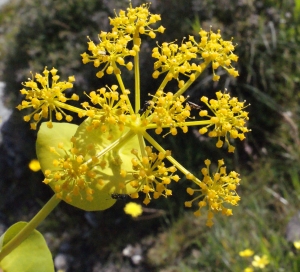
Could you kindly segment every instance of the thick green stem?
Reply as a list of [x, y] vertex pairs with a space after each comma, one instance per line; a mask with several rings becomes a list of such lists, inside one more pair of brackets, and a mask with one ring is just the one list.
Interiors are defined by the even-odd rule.
[[58, 199], [55, 194], [44, 206], [28, 224], [13, 238], [3, 247], [0, 253], [0, 261], [6, 256], [23, 242], [36, 228], [52, 211], [59, 203], [62, 199]]

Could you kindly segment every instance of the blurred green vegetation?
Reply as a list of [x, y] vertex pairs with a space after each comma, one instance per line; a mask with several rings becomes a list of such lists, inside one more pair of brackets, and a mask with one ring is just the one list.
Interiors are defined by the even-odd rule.
[[[249, 1], [211, 0], [173, 0], [159, 1], [152, 2], [152, 13], [160, 13], [166, 30], [165, 35], [158, 35], [158, 41], [172, 41], [188, 35], [197, 35], [198, 27], [220, 29], [225, 40], [234, 37], [240, 77], [234, 79], [222, 73], [220, 83], [212, 82], [209, 68], [199, 81], [193, 85], [188, 93], [192, 102], [197, 93], [212, 97], [217, 90], [226, 88], [235, 95], [251, 104], [248, 109], [250, 113], [249, 127], [253, 130], [243, 142], [236, 142], [237, 149], [233, 157], [228, 155], [226, 150], [216, 150], [213, 141], [199, 135], [198, 130], [192, 130], [186, 135], [158, 139], [166, 149], [171, 149], [175, 158], [198, 176], [204, 159], [209, 158], [213, 160], [225, 158], [229, 170], [233, 169], [241, 173], [242, 181], [239, 190], [241, 204], [233, 210], [233, 217], [225, 218], [218, 217], [212, 229], [205, 227], [205, 216], [196, 219], [189, 210], [185, 212], [183, 204], [188, 197], [185, 191], [184, 179], [173, 187], [173, 197], [151, 203], [151, 207], [165, 210], [167, 214], [150, 220], [132, 221], [121, 211], [125, 203], [119, 202], [111, 209], [97, 213], [86, 213], [62, 203], [40, 229], [47, 235], [53, 255], [63, 252], [70, 257], [70, 271], [90, 271], [101, 262], [100, 271], [107, 271], [105, 264], [111, 263], [118, 267], [129, 267], [130, 271], [241, 271], [250, 264], [249, 260], [240, 257], [237, 253], [249, 247], [259, 255], [267, 255], [271, 261], [264, 271], [300, 271], [300, 254], [287, 237], [295, 237], [300, 240], [300, 223], [292, 228], [287, 228], [291, 218], [299, 213], [300, 186], [299, 173], [299, 131], [300, 35], [300, 0], [253, 0]], [[126, 8], [128, 1], [70, 0], [14, 0], [2, 7], [0, 14], [0, 79], [6, 83], [5, 98], [7, 106], [14, 108], [20, 101], [21, 82], [30, 76], [30, 71], [39, 72], [46, 66], [55, 66], [63, 79], [74, 74], [76, 78], [75, 92], [79, 94], [115, 82], [112, 78], [96, 79], [93, 65], [82, 65], [80, 56], [86, 49], [87, 36], [96, 41], [99, 31], [108, 29], [107, 16], [113, 16], [114, 8]], [[51, 191], [41, 183], [42, 175], [30, 173], [26, 165], [34, 156], [35, 132], [29, 131], [29, 125], [21, 120], [24, 113], [14, 110], [12, 117], [3, 128], [4, 136], [0, 148], [0, 218], [6, 225], [21, 219], [28, 218], [51, 196]], [[154, 42], [149, 40], [142, 49], [141, 55], [142, 87], [144, 94], [153, 93], [160, 82], [150, 83], [153, 65], [150, 55]], [[144, 262], [136, 267], [127, 259], [122, 258], [121, 250], [129, 243], [142, 245]], [[123, 73], [129, 87], [134, 76], [128, 72]], [[20, 139], [12, 144], [8, 141], [16, 134]], [[135, 6], [140, 1], [132, 1]]]

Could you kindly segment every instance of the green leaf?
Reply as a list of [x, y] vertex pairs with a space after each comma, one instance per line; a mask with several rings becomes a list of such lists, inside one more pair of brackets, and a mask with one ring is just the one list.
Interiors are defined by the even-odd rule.
[[[36, 230], [34, 230], [21, 244], [5, 257], [3, 259], [0, 263], [1, 269], [5, 272], [54, 272], [54, 266], [51, 254], [43, 237], [41, 233]], [[1, 249], [4, 246], [26, 226], [27, 222], [18, 222], [10, 227], [1, 237], [0, 240]]]
[[[106, 160], [107, 164], [104, 168], [99, 166], [95, 167], [103, 182], [103, 185], [95, 184], [95, 188], [94, 201], [90, 202], [88, 201], [84, 201], [78, 197], [70, 204], [85, 210], [105, 210], [107, 205], [113, 205], [117, 201], [109, 196], [113, 193], [127, 194], [136, 193], [137, 189], [132, 187], [128, 182], [134, 178], [129, 173], [125, 178], [120, 175], [121, 168], [127, 171], [132, 171], [132, 165], [131, 160], [134, 156], [130, 153], [134, 148], [138, 149], [139, 145], [137, 136], [129, 133], [130, 129], [126, 128], [121, 132], [117, 126], [112, 126], [105, 132], [103, 132], [99, 129], [94, 129], [90, 130], [87, 128], [91, 126], [92, 119], [88, 118], [81, 124], [76, 132], [75, 137], [79, 143], [78, 147], [79, 151], [87, 150], [89, 146], [92, 142], [95, 146], [95, 152], [97, 153], [102, 151], [107, 148], [112, 147], [110, 151], [106, 152], [101, 158]], [[117, 142], [116, 146], [113, 145]], [[88, 160], [91, 157], [87, 157]]]
[[[121, 176], [121, 170], [132, 171], [132, 165], [131, 160], [134, 156], [130, 153], [133, 148], [138, 148], [139, 144], [138, 137], [127, 128], [120, 132], [119, 126], [110, 126], [105, 133], [99, 128], [90, 129], [93, 120], [88, 118], [79, 126], [71, 125], [67, 123], [53, 123], [53, 129], [48, 129], [46, 124], [42, 124], [38, 133], [37, 144], [37, 156], [40, 162], [42, 171], [51, 170], [51, 174], [57, 172], [62, 173], [63, 169], [53, 165], [53, 160], [68, 157], [72, 160], [74, 156], [69, 151], [76, 146], [76, 155], [81, 155], [85, 158], [83, 163], [96, 175], [90, 176], [86, 175], [83, 177], [79, 174], [75, 172], [80, 168], [80, 164], [75, 161], [71, 162], [74, 175], [67, 181], [68, 178], [52, 181], [49, 184], [53, 191], [58, 193], [57, 186], [63, 187], [61, 198], [69, 204], [84, 210], [89, 211], [104, 210], [109, 208], [117, 201], [111, 198], [111, 193], [130, 194], [136, 192], [138, 188], [133, 188], [128, 182], [134, 178], [129, 173], [125, 177]], [[92, 200], [87, 197], [86, 188], [93, 189]], [[100, 160], [98, 164], [92, 164], [92, 157], [96, 157]], [[80, 189], [80, 194], [73, 194], [75, 185]], [[49, 146], [56, 148], [57, 154], [50, 152]], [[64, 149], [57, 149], [58, 143], [63, 143]], [[82, 180], [80, 178], [84, 179], [84, 185]]]

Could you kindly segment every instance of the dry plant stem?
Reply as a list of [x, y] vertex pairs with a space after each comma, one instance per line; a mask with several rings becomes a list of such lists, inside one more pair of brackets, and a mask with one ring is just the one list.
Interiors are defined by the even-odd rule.
[[61, 199], [58, 199], [55, 194], [43, 207], [27, 225], [13, 238], [3, 247], [0, 253], [0, 261], [23, 242], [36, 228], [52, 211], [56, 206], [60, 203]]

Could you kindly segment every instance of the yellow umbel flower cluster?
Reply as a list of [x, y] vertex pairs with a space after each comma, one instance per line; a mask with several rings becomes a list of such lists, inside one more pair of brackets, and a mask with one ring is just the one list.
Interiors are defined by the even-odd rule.
[[[51, 133], [43, 123], [38, 135], [37, 152], [45, 178], [44, 182], [50, 185], [58, 197], [75, 206], [87, 210], [99, 210], [108, 208], [121, 196], [128, 195], [135, 199], [141, 193], [145, 194], [144, 204], [148, 204], [150, 200], [173, 195], [169, 185], [173, 181], [178, 182], [180, 178], [175, 172], [181, 172], [186, 179], [196, 184], [200, 189], [187, 188], [188, 194], [201, 193], [191, 201], [187, 201], [185, 205], [190, 208], [197, 199], [199, 208], [194, 214], [198, 216], [202, 207], [208, 207], [208, 226], [212, 226], [213, 213], [220, 212], [228, 216], [232, 214], [232, 210], [223, 206], [228, 204], [235, 206], [240, 199], [235, 190], [240, 180], [237, 173], [233, 171], [227, 174], [223, 160], [219, 160], [218, 170], [213, 174], [209, 173], [210, 160], [205, 160], [206, 168], [201, 169], [204, 177], [201, 181], [173, 158], [170, 151], [166, 151], [147, 131], [152, 130], [163, 137], [177, 136], [180, 132], [187, 133], [190, 126], [197, 126], [200, 133], [217, 139], [216, 147], [221, 148], [226, 142], [229, 152], [235, 152], [231, 139], [243, 140], [249, 130], [246, 126], [248, 115], [245, 104], [226, 92], [216, 92], [216, 99], [209, 99], [203, 96], [198, 98], [201, 105], [189, 101], [189, 97], [184, 95], [188, 88], [211, 63], [213, 72], [213, 80], [219, 80], [216, 69], [223, 68], [231, 75], [235, 77], [239, 74], [231, 64], [239, 59], [233, 52], [235, 47], [232, 42], [223, 40], [220, 32], [199, 30], [200, 39], [198, 43], [192, 35], [178, 46], [175, 42], [163, 43], [152, 50], [152, 56], [155, 60], [153, 78], [157, 79], [165, 73], [160, 85], [145, 102], [141, 100], [139, 55], [143, 34], [155, 39], [157, 33], [163, 33], [165, 28], [157, 25], [161, 15], [149, 13], [149, 3], [135, 8], [130, 5], [126, 11], [121, 10], [114, 18], [109, 18], [112, 26], [111, 32], [100, 31], [98, 44], [89, 39], [87, 51], [81, 55], [84, 64], [91, 62], [98, 68], [97, 77], [103, 77], [105, 74], [116, 77], [117, 83], [111, 86], [101, 86], [95, 91], [84, 93], [90, 101], [81, 103], [81, 109], [68, 104], [68, 100], [78, 100], [78, 96], [65, 97], [64, 90], [71, 87], [75, 77], [70, 77], [68, 82], [58, 82], [57, 70], [53, 68], [50, 72], [52, 76], [52, 86], [48, 81], [49, 70], [45, 69], [44, 76], [37, 74], [34, 78], [22, 84], [26, 87], [20, 92], [27, 96], [18, 109], [33, 107], [34, 112], [24, 117], [27, 122], [33, 117], [34, 121], [32, 128], [43, 118], [48, 118], [48, 127], [52, 128], [52, 111], [56, 112], [56, 118], [59, 122], [64, 115], [67, 122], [73, 119], [62, 110], [74, 111], [80, 117], [86, 119], [79, 125], [54, 123]], [[135, 77], [134, 90], [126, 88], [121, 76], [121, 69], [133, 70]], [[178, 89], [174, 92], [166, 91], [166, 86], [172, 80], [178, 81]], [[131, 92], [135, 97], [129, 99]]]
[[161, 91], [157, 91], [155, 95], [153, 96], [153, 100], [148, 102], [149, 104], [147, 113], [144, 117], [150, 125], [148, 126], [156, 127], [155, 133], [160, 135], [164, 127], [170, 128], [170, 132], [173, 136], [177, 135], [177, 128], [175, 127], [180, 127], [185, 134], [189, 130], [185, 124], [186, 119], [189, 118], [191, 109], [186, 100], [183, 96], [175, 97], [171, 92], [165, 93]]
[[[194, 63], [190, 64], [189, 61], [197, 58], [197, 46], [193, 46], [191, 42], [186, 43], [182, 43], [180, 47], [176, 44], [172, 43], [163, 43], [162, 46], [156, 47], [152, 50], [152, 57], [158, 59], [154, 64], [154, 73], [152, 74], [153, 78], [158, 78], [159, 75], [165, 72], [169, 71], [167, 78], [168, 80], [172, 80], [172, 78], [179, 80], [179, 73], [189, 77], [193, 82], [195, 79], [195, 74], [191, 72], [196, 71], [201, 72], [202, 70], [201, 65], [197, 65]], [[183, 87], [184, 81], [179, 81], [179, 87]]]
[[[221, 38], [220, 29], [217, 34], [212, 31], [207, 32], [202, 29], [199, 33], [201, 38], [199, 42], [196, 42], [194, 36], [189, 36], [189, 41], [185, 42], [182, 42], [181, 47], [174, 43], [163, 43], [162, 46], [155, 47], [152, 52], [152, 57], [158, 59], [154, 65], [154, 73], [152, 74], [153, 78], [157, 78], [161, 73], [169, 72], [165, 79], [169, 81], [173, 78], [177, 80], [179, 88], [183, 87], [186, 81], [178, 79], [180, 74], [188, 77], [191, 82], [195, 81], [195, 80], [207, 66], [210, 63], [212, 63], [213, 75], [213, 80], [217, 82], [220, 78], [220, 76], [216, 75], [215, 70], [221, 66], [231, 75], [235, 77], [238, 76], [238, 72], [231, 65], [231, 61], [237, 61], [238, 57], [233, 53], [234, 47], [231, 41], [225, 41]], [[200, 60], [204, 60], [204, 62], [200, 62]]]
[[210, 124], [209, 124], [198, 131], [202, 134], [205, 134], [210, 126], [214, 126], [213, 130], [209, 132], [208, 137], [219, 137], [216, 146], [220, 149], [223, 145], [223, 141], [219, 138], [224, 137], [226, 142], [228, 145], [228, 152], [234, 152], [234, 147], [229, 142], [228, 138], [230, 137], [234, 139], [238, 138], [242, 141], [245, 137], [245, 133], [250, 131], [245, 125], [248, 118], [248, 112], [244, 111], [246, 107], [243, 102], [239, 102], [236, 97], [231, 98], [229, 94], [223, 93], [219, 91], [216, 94], [218, 100], [212, 99], [208, 101], [208, 98], [204, 96], [201, 99], [214, 114], [213, 116], [209, 116], [207, 110], [201, 110], [198, 114], [202, 117], [210, 117]]
[[[37, 125], [41, 120], [43, 118], [49, 118], [48, 127], [51, 128], [52, 126], [53, 114], [54, 111], [56, 120], [61, 121], [64, 116], [66, 121], [71, 122], [73, 118], [71, 115], [67, 115], [62, 109], [68, 100], [79, 100], [79, 95], [74, 94], [69, 98], [66, 97], [64, 91], [73, 87], [72, 82], [76, 81], [74, 76], [70, 76], [67, 83], [66, 81], [61, 82], [58, 81], [60, 77], [57, 74], [57, 69], [54, 68], [49, 71], [46, 66], [43, 72], [44, 76], [38, 73], [35, 76], [35, 81], [33, 78], [22, 85], [28, 89], [23, 88], [20, 92], [25, 96], [25, 101], [24, 99], [20, 105], [16, 106], [20, 110], [28, 108], [33, 108], [34, 110], [31, 114], [24, 116], [24, 120], [27, 122], [33, 119], [31, 126], [32, 129], [36, 129]], [[49, 72], [52, 76], [52, 83], [50, 86], [49, 79]]]
[[[199, 50], [203, 59], [208, 63], [212, 62], [213, 74], [213, 80], [218, 81], [220, 77], [215, 74], [215, 70], [220, 66], [224, 68], [231, 75], [235, 77], [239, 75], [237, 70], [231, 66], [231, 62], [234, 61], [236, 62], [238, 60], [238, 56], [233, 53], [234, 49], [234, 46], [231, 41], [224, 41], [221, 36], [220, 29], [216, 34], [212, 31], [208, 32], [202, 29], [199, 33], [201, 38], [199, 45], [198, 43]], [[190, 40], [195, 43], [194, 37], [190, 36]]]
[[89, 62], [93, 62], [95, 67], [99, 67], [101, 64], [105, 64], [103, 68], [95, 75], [100, 78], [104, 76], [104, 72], [106, 69], [106, 73], [109, 74], [115, 73], [116, 74], [120, 74], [121, 72], [119, 68], [117, 68], [116, 64], [124, 66], [129, 70], [131, 70], [133, 66], [132, 62], [125, 63], [124, 58], [128, 56], [135, 56], [139, 48], [135, 46], [132, 50], [127, 49], [128, 42], [133, 39], [128, 35], [122, 36], [124, 37], [119, 37], [118, 32], [110, 33], [104, 32], [100, 32], [99, 37], [100, 43], [96, 46], [93, 41], [90, 40], [88, 49], [93, 55], [89, 55], [86, 53], [81, 54], [84, 65]]
[[131, 6], [127, 9], [127, 13], [122, 10], [118, 13], [120, 14], [114, 18], [110, 18], [110, 23], [113, 27], [112, 31], [120, 31], [124, 33], [128, 34], [132, 36], [137, 36], [138, 34], [147, 35], [153, 39], [156, 37], [155, 32], [163, 33], [165, 29], [162, 25], [156, 29], [151, 28], [150, 25], [154, 24], [162, 19], [159, 14], [151, 14], [149, 11], [150, 4], [143, 4], [139, 7], [133, 8]]
[[212, 221], [214, 214], [220, 212], [225, 215], [228, 216], [232, 215], [232, 210], [225, 207], [224, 204], [229, 204], [235, 206], [237, 205], [240, 199], [236, 192], [236, 188], [239, 184], [240, 180], [239, 178], [239, 174], [232, 170], [228, 175], [226, 172], [226, 167], [224, 167], [224, 161], [219, 159], [218, 164], [218, 169], [214, 174], [210, 174], [209, 167], [212, 161], [208, 160], [205, 160], [206, 168], [202, 168], [203, 180], [197, 185], [201, 188], [197, 189], [187, 188], [188, 194], [193, 195], [199, 191], [200, 194], [190, 201], [185, 202], [185, 207], [192, 207], [192, 202], [198, 200], [198, 210], [194, 213], [197, 217], [201, 215], [201, 208], [208, 206], [207, 224], [206, 225], [210, 227], [213, 225], [213, 221]]
[[[169, 151], [157, 153], [152, 152], [152, 148], [150, 146], [146, 146], [145, 149], [146, 154], [142, 157], [140, 157], [137, 150], [133, 148], [132, 153], [135, 157], [131, 160], [132, 166], [133, 171], [130, 172], [134, 178], [130, 181], [130, 185], [140, 191], [146, 194], [146, 196], [143, 202], [146, 205], [150, 203], [151, 198], [149, 193], [153, 193], [153, 198], [156, 199], [162, 196], [166, 197], [172, 195], [172, 190], [167, 188], [170, 183], [173, 180], [177, 182], [180, 180], [179, 176], [174, 174], [177, 170], [175, 166], [166, 167], [163, 161], [166, 157], [171, 155], [171, 152]], [[137, 193], [130, 195], [134, 198], [138, 197]], [[122, 169], [122, 173], [125, 175], [126, 171]]]
[[[71, 141], [73, 142], [73, 147], [69, 150], [64, 148], [64, 144], [60, 142], [56, 148], [63, 150], [63, 155], [56, 151], [58, 150], [54, 147], [49, 148], [51, 152], [57, 155], [57, 159], [53, 159], [53, 166], [58, 170], [50, 170], [48, 169], [44, 172], [45, 176], [44, 183], [53, 185], [57, 198], [64, 199], [68, 202], [72, 202], [73, 196], [79, 196], [87, 200], [92, 201], [93, 199], [94, 189], [92, 189], [92, 183], [97, 183], [103, 186], [103, 182], [98, 173], [96, 167], [104, 163], [102, 160], [101, 163], [96, 156], [92, 156], [90, 160], [86, 160], [86, 156], [76, 148], [76, 139], [74, 136]], [[86, 150], [87, 153], [94, 153], [94, 147], [91, 143], [89, 150]]]
[[[125, 62], [125, 58], [130, 56], [132, 57], [136, 56], [140, 49], [141, 41], [138, 35], [147, 35], [152, 38], [156, 37], [155, 32], [163, 33], [165, 29], [162, 25], [158, 29], [153, 29], [149, 26], [161, 20], [160, 15], [156, 14], [151, 14], [149, 11], [149, 5], [145, 4], [136, 8], [131, 7], [127, 9], [127, 14], [125, 11], [121, 10], [116, 18], [110, 18], [110, 23], [113, 27], [112, 32], [101, 32], [98, 36], [100, 43], [96, 45], [90, 40], [88, 49], [93, 55], [90, 55], [86, 53], [81, 54], [84, 63], [93, 62], [95, 67], [99, 67], [102, 63], [105, 66], [95, 75], [100, 78], [104, 76], [104, 70], [108, 74], [120, 74], [121, 70], [117, 66], [119, 65], [124, 66], [130, 71], [133, 67], [133, 62]], [[133, 45], [128, 48], [130, 41], [133, 41]]]
[[116, 91], [118, 87], [117, 85], [113, 85], [110, 89], [108, 86], [108, 91], [104, 87], [95, 91], [91, 92], [87, 95], [90, 99], [93, 105], [97, 105], [99, 107], [92, 106], [87, 102], [82, 103], [83, 108], [87, 110], [79, 114], [80, 117], [88, 116], [93, 120], [91, 124], [91, 129], [97, 129], [99, 126], [102, 132], [106, 132], [109, 125], [118, 125], [120, 130], [122, 131], [126, 122], [127, 118], [126, 114], [129, 113], [128, 97], [129, 91], [125, 94], [120, 94]]

